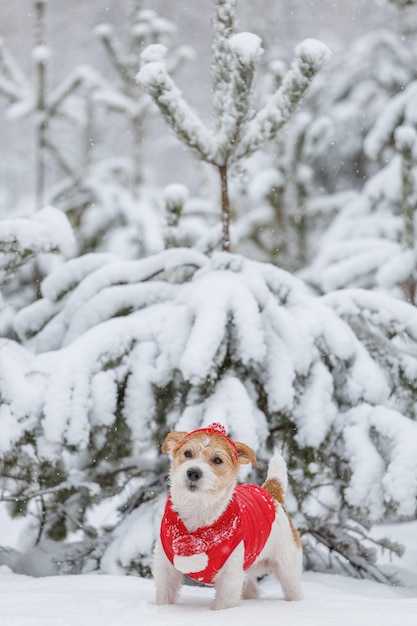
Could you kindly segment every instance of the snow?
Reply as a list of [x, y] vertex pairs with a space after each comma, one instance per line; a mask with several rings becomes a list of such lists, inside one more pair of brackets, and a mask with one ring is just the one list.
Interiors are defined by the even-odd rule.
[[151, 44], [141, 53], [141, 58], [144, 63], [157, 62], [161, 62], [165, 60], [168, 50], [166, 46], [162, 44]]
[[[96, 154], [88, 152], [88, 173], [71, 172], [89, 200], [77, 219], [76, 241], [63, 208], [47, 207], [27, 218], [0, 221], [0, 279], [6, 279], [2, 305], [14, 310], [1, 318], [6, 338], [0, 340], [0, 452], [17, 471], [34, 460], [19, 572], [43, 573], [36, 557], [51, 568], [48, 538], [33, 548], [39, 522], [36, 475], [41, 461], [51, 461], [64, 479], [48, 495], [57, 492], [57, 503], [72, 524], [71, 514], [85, 493], [85, 529], [97, 530], [104, 552], [100, 574], [37, 580], [0, 569], [0, 625], [214, 622], [215, 617], [207, 610], [212, 591], [186, 587], [180, 606], [156, 608], [151, 581], [114, 575], [148, 567], [155, 534], [157, 533], [163, 486], [154, 482], [164, 474], [156, 443], [166, 427], [183, 428], [187, 431], [220, 419], [234, 439], [252, 444], [262, 465], [274, 436], [294, 449], [294, 481], [305, 480], [306, 501], [289, 494], [289, 508], [297, 509], [301, 529], [309, 531], [308, 515], [316, 514], [324, 524], [337, 512], [341, 526], [350, 515], [374, 524], [388, 514], [392, 520], [415, 516], [417, 498], [417, 310], [377, 290], [397, 292], [414, 275], [415, 250], [403, 250], [401, 204], [405, 192], [404, 167], [416, 149], [417, 87], [412, 80], [415, 64], [393, 37], [372, 36], [373, 44], [363, 42], [330, 82], [330, 90], [318, 87], [327, 106], [296, 115], [287, 139], [279, 132], [330, 55], [328, 47], [310, 38], [296, 47], [296, 57], [288, 73], [278, 60], [275, 73], [274, 93], [253, 97], [254, 69], [263, 52], [259, 36], [246, 32], [234, 34], [234, 0], [216, 2], [224, 25], [214, 35], [212, 126], [206, 126], [183, 97], [171, 76], [186, 48], [173, 52], [160, 42], [143, 49], [137, 86], [132, 75], [139, 69], [139, 49], [151, 41], [165, 42], [174, 27], [151, 10], [138, 13], [127, 44], [118, 41], [112, 25], [102, 25], [96, 31], [125, 86], [109, 83], [87, 66], [78, 67], [44, 97], [51, 144], [59, 154], [60, 136], [53, 137], [62, 112], [79, 122]], [[306, 190], [306, 215], [328, 221], [341, 211], [317, 247], [318, 255], [306, 275], [322, 291], [340, 290], [321, 297], [310, 292], [300, 280], [269, 264], [258, 264], [236, 255], [212, 253], [220, 239], [211, 223], [218, 219], [218, 190], [191, 202], [184, 184], [150, 192], [146, 183], [131, 194], [133, 168], [101, 161], [100, 115], [88, 121], [89, 112], [68, 99], [79, 87], [91, 91], [92, 118], [97, 103], [118, 111], [129, 126], [149, 126], [144, 115], [152, 103], [140, 86], [152, 96], [172, 130], [201, 159], [216, 167], [236, 164], [254, 210], [233, 196], [232, 244], [270, 227], [275, 219], [272, 191], [296, 207], [301, 198], [291, 187], [294, 183]], [[233, 610], [238, 624], [270, 623], [272, 610], [278, 618], [296, 624], [409, 624], [417, 612], [416, 524], [398, 524], [393, 530], [410, 548], [402, 562], [394, 562], [409, 587], [384, 587], [368, 582], [317, 574], [304, 574], [306, 599], [297, 605], [280, 602], [280, 593], [269, 578], [261, 584], [266, 598]], [[369, 157], [380, 159], [362, 190], [322, 197], [329, 189], [307, 190], [318, 170], [311, 166], [318, 152], [329, 150], [331, 129], [348, 168], [363, 157], [362, 141]], [[25, 78], [1, 42], [0, 87], [11, 103], [8, 115], [27, 115], [36, 122], [36, 83]], [[100, 458], [103, 442], [117, 434], [119, 417], [131, 436], [123, 459]], [[174, 242], [189, 248], [164, 250], [163, 211], [184, 209], [187, 222], [172, 233]], [[265, 155], [254, 179], [251, 161], [245, 180], [238, 162], [272, 139], [271, 160]], [[100, 482], [112, 462], [117, 477], [126, 471], [126, 484], [116, 483], [111, 497]], [[13, 550], [5, 550], [7, 534], [0, 515], [0, 563], [12, 564]], [[2, 491], [10, 499], [19, 494], [19, 477], [2, 476]], [[48, 45], [34, 46], [32, 60], [43, 66], [50, 59]], [[69, 536], [65, 548], [85, 538], [81, 525]], [[316, 461], [302, 470], [304, 445]], [[95, 251], [66, 262], [78, 249]], [[20, 294], [30, 284], [42, 296]], [[137, 510], [138, 492], [150, 497]], [[35, 265], [42, 278], [36, 285], [31, 274]], [[78, 155], [78, 130], [70, 141]], [[143, 158], [148, 168], [148, 144], [144, 144]], [[281, 142], [289, 154], [280, 160]], [[196, 174], [190, 186], [202, 188]], [[126, 466], [131, 465], [138, 474], [127, 475]], [[56, 176], [48, 166], [48, 183]], [[376, 288], [374, 292], [346, 286]]]
[[415, 129], [411, 126], [407, 125], [408, 126], [400, 126], [396, 128], [395, 135], [395, 143], [398, 150], [402, 152], [402, 151], [411, 150], [416, 141], [417, 137], [417, 133]]
[[393, 133], [396, 127], [405, 120], [411, 123], [413, 116], [412, 111], [417, 94], [417, 82], [411, 82], [405, 89], [396, 95], [382, 111], [375, 125], [366, 138], [365, 143], [365, 151], [368, 156], [372, 158], [376, 158], [381, 154], [383, 149], [390, 141]]
[[176, 183], [177, 184], [171, 184], [165, 187], [163, 191], [162, 196], [164, 202], [168, 208], [173, 208], [184, 205], [189, 196], [189, 192], [188, 188], [184, 185]]
[[269, 100], [246, 125], [245, 130], [237, 144], [234, 156], [236, 160], [250, 155], [256, 151], [261, 145], [274, 138], [291, 116], [310, 84], [312, 79], [330, 57], [330, 51], [326, 45], [312, 39], [308, 39], [299, 44], [295, 51], [296, 57], [278, 90], [271, 96]]
[[193, 626], [197, 621], [200, 626], [222, 625], [232, 620], [240, 626], [271, 624], [272, 620], [295, 626], [311, 626], [316, 623], [322, 626], [402, 626], [414, 624], [417, 611], [417, 586], [410, 589], [391, 587], [372, 582], [355, 580], [333, 575], [305, 573], [303, 579], [304, 599], [298, 602], [285, 602], [274, 580], [270, 577], [261, 583], [262, 598], [258, 600], [245, 600], [238, 607], [221, 612], [214, 612], [208, 609], [214, 593], [208, 588], [184, 587], [179, 605], [157, 607], [155, 603], [153, 581], [132, 577], [109, 575], [64, 576], [41, 578], [13, 575], [7, 567], [1, 567], [0, 572], [0, 610], [2, 626], [74, 626], [80, 624], [91, 626], [136, 626], [140, 624], [155, 626], [170, 624], [170, 626]]
[[262, 56], [263, 52], [261, 39], [257, 35], [247, 32], [243, 32], [233, 35], [229, 40], [229, 45], [241, 64], [248, 65], [252, 63], [256, 63]]
[[51, 55], [51, 49], [46, 45], [38, 45], [33, 49], [32, 53], [32, 57], [36, 63], [46, 63], [49, 59]]
[[113, 33], [113, 27], [108, 23], [102, 23], [94, 28], [94, 32], [98, 37], [107, 38]]
[[74, 252], [75, 240], [69, 221], [62, 212], [52, 207], [45, 207], [29, 218], [18, 218], [0, 221], [0, 255], [12, 251], [15, 255], [18, 251], [31, 252], [48, 252], [59, 251], [68, 257]]
[[297, 45], [295, 49], [296, 56], [300, 57], [306, 63], [314, 67], [320, 68], [328, 62], [331, 56], [331, 51], [325, 44], [317, 40], [309, 38]]
[[337, 410], [332, 398], [334, 390], [332, 377], [328, 371], [322, 363], [318, 362], [313, 365], [309, 382], [306, 386], [303, 398], [295, 414], [295, 420], [298, 426], [296, 437], [297, 443], [302, 447], [310, 445], [318, 448], [323, 442], [328, 432], [331, 428], [337, 414]]
[[[156, 103], [175, 134], [188, 144], [189, 148], [196, 153], [199, 158], [203, 158], [208, 161], [212, 161], [215, 154], [215, 142], [212, 134], [204, 125], [200, 119], [189, 106], [184, 99], [182, 94], [170, 76], [164, 63], [160, 61], [153, 61], [144, 64], [136, 78], [145, 91], [154, 98]], [[142, 56], [147, 54], [145, 49]]]

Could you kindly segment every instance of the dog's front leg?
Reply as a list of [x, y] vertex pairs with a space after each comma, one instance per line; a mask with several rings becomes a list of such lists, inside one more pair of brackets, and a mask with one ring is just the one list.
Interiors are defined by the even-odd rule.
[[215, 598], [211, 608], [215, 610], [230, 608], [237, 606], [241, 597], [245, 579], [245, 573], [243, 568], [244, 560], [244, 545], [242, 541], [233, 552], [220, 571], [216, 575], [214, 579], [215, 591]]
[[153, 573], [156, 590], [156, 602], [158, 605], [167, 604], [174, 604], [178, 599], [179, 593], [183, 579], [182, 573], [177, 571], [166, 556], [159, 538], [155, 546], [153, 566]]

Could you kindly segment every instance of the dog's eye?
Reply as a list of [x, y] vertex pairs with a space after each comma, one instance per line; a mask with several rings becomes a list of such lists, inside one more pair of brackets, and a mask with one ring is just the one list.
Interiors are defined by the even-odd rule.
[[191, 450], [185, 450], [184, 452], [184, 456], [187, 458], [192, 458], [193, 455], [192, 454]]
[[216, 464], [221, 464], [223, 462], [221, 458], [217, 456], [213, 458], [213, 463]]

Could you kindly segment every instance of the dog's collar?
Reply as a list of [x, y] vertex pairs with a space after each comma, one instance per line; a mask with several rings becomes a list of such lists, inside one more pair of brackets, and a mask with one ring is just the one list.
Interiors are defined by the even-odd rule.
[[207, 427], [200, 428], [186, 434], [180, 443], [194, 434], [202, 432], [202, 433], [215, 434], [222, 436], [231, 446], [233, 449], [236, 460], [239, 460], [239, 456], [237, 450], [236, 444], [228, 436], [225, 427], [219, 423], [216, 422], [211, 424]]

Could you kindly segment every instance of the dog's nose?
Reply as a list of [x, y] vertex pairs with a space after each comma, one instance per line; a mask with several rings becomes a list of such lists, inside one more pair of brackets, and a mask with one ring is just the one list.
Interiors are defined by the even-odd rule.
[[187, 476], [189, 480], [193, 482], [197, 482], [202, 477], [202, 473], [201, 469], [195, 467], [187, 470]]

